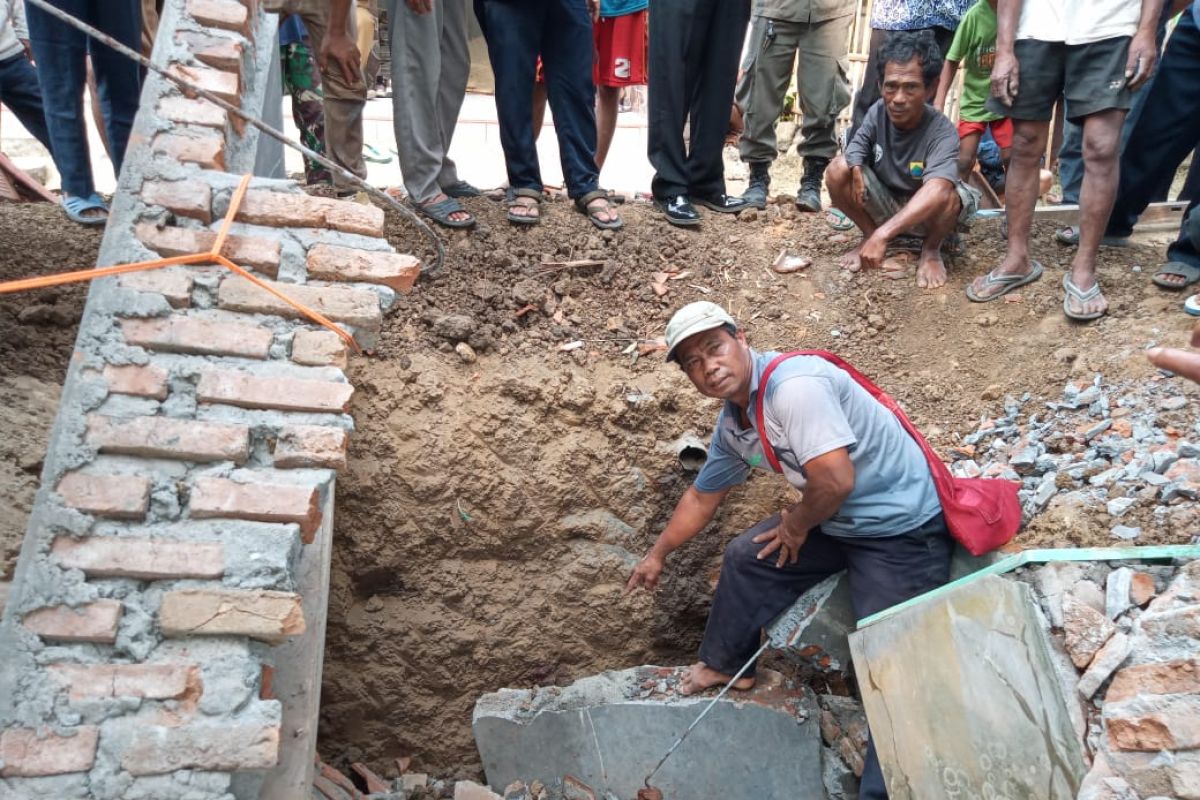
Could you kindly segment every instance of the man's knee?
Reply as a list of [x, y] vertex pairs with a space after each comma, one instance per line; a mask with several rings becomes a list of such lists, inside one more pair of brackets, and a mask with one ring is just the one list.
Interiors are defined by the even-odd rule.
[[852, 172], [843, 155], [837, 155], [829, 164], [824, 175], [827, 188], [831, 196], [841, 199], [849, 199]]
[[1039, 130], [1039, 124], [1017, 123], [1014, 127], [1011, 154], [1013, 160], [1027, 160], [1031, 158], [1041, 158], [1042, 154], [1041, 137]]
[[1090, 134], [1085, 132], [1082, 151], [1085, 168], [1092, 166], [1112, 165], [1117, 161], [1119, 150], [1120, 128], [1115, 131], [1105, 130], [1097, 134]]

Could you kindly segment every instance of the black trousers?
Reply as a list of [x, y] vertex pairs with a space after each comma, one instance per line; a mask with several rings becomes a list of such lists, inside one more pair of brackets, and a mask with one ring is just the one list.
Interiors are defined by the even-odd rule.
[[[722, 156], [724, 139], [728, 130], [736, 76], [750, 13], [750, 0], [653, 0], [649, 15], [649, 110], [648, 157], [656, 173], [651, 186], [655, 198], [684, 194], [711, 196], [726, 192]], [[684, 143], [684, 127], [690, 120], [689, 141]]]
[[[869, 109], [880, 97], [880, 80], [877, 54], [889, 35], [896, 31], [872, 29], [868, 60], [864, 70], [862, 84], [855, 96], [852, 114], [852, 122], [848, 137], [852, 137]], [[938, 48], [944, 58], [953, 41], [955, 31], [940, 27], [934, 27], [920, 30], [933, 30]]]
[[[1129, 135], [1120, 163], [1120, 181], [1116, 201], [1108, 222], [1106, 236], [1129, 236], [1137, 220], [1152, 199], [1156, 187], [1169, 184], [1180, 164], [1200, 143], [1200, 32], [1189, 8], [1182, 15], [1170, 38], [1151, 84], [1146, 89], [1147, 95], [1142, 112]], [[1200, 268], [1200, 212], [1196, 211], [1199, 198], [1193, 193], [1178, 240], [1168, 250], [1168, 260], [1179, 261]], [[1188, 180], [1196, 170], [1194, 163]]]
[[[735, 674], [760, 646], [761, 629], [822, 579], [846, 569], [856, 618], [861, 619], [947, 583], [953, 544], [940, 513], [924, 524], [897, 536], [878, 538], [835, 538], [815, 529], [809, 535], [796, 562], [776, 569], [774, 558], [759, 560], [756, 555], [764, 546], [751, 540], [779, 524], [778, 514], [761, 522], [732, 540], [725, 548], [720, 576], [699, 654], [700, 661], [724, 674]], [[888, 796], [873, 743], [869, 739], [859, 800], [885, 800]]]

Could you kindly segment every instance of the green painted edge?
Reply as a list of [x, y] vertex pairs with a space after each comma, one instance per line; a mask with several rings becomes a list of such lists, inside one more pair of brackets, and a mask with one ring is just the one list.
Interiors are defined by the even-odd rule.
[[985, 576], [1003, 574], [1032, 563], [1044, 563], [1056, 561], [1111, 561], [1128, 560], [1141, 561], [1161, 559], [1188, 558], [1200, 559], [1200, 545], [1160, 545], [1105, 548], [1074, 548], [1026, 550], [1006, 557], [984, 568], [923, 594], [876, 613], [858, 621], [856, 626], [860, 629], [888, 618], [910, 607], [941, 596]]

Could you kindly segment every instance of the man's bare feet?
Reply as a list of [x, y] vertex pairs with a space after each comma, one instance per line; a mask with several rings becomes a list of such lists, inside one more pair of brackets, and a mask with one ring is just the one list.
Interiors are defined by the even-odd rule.
[[919, 288], [928, 289], [938, 288], [945, 285], [947, 281], [947, 273], [944, 261], [938, 248], [934, 248], [932, 251], [926, 250], [922, 251], [917, 271], [917, 284]]
[[[687, 696], [697, 694], [715, 686], [723, 686], [731, 681], [732, 676], [712, 669], [702, 662], [698, 662], [686, 670], [678, 688], [679, 694]], [[733, 683], [734, 690], [748, 690], [754, 686], [756, 679], [752, 677], [744, 677]]]
[[843, 254], [839, 259], [839, 265], [843, 268], [851, 272], [856, 272], [860, 270], [862, 266], [861, 257], [862, 243]]

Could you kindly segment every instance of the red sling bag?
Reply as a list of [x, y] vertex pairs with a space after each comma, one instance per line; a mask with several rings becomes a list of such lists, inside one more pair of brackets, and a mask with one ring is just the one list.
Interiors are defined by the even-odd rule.
[[844, 370], [849, 376], [896, 416], [902, 426], [917, 443], [928, 463], [949, 532], [970, 553], [978, 556], [996, 549], [1011, 540], [1020, 528], [1022, 517], [1017, 483], [1003, 479], [956, 478], [891, 397], [850, 364], [835, 354], [819, 350], [804, 350], [785, 353], [774, 358], [762, 372], [755, 407], [756, 424], [766, 458], [775, 472], [783, 472], [772, 446], [766, 438], [763, 406], [768, 381], [777, 366], [787, 359], [798, 356], [817, 356]]

